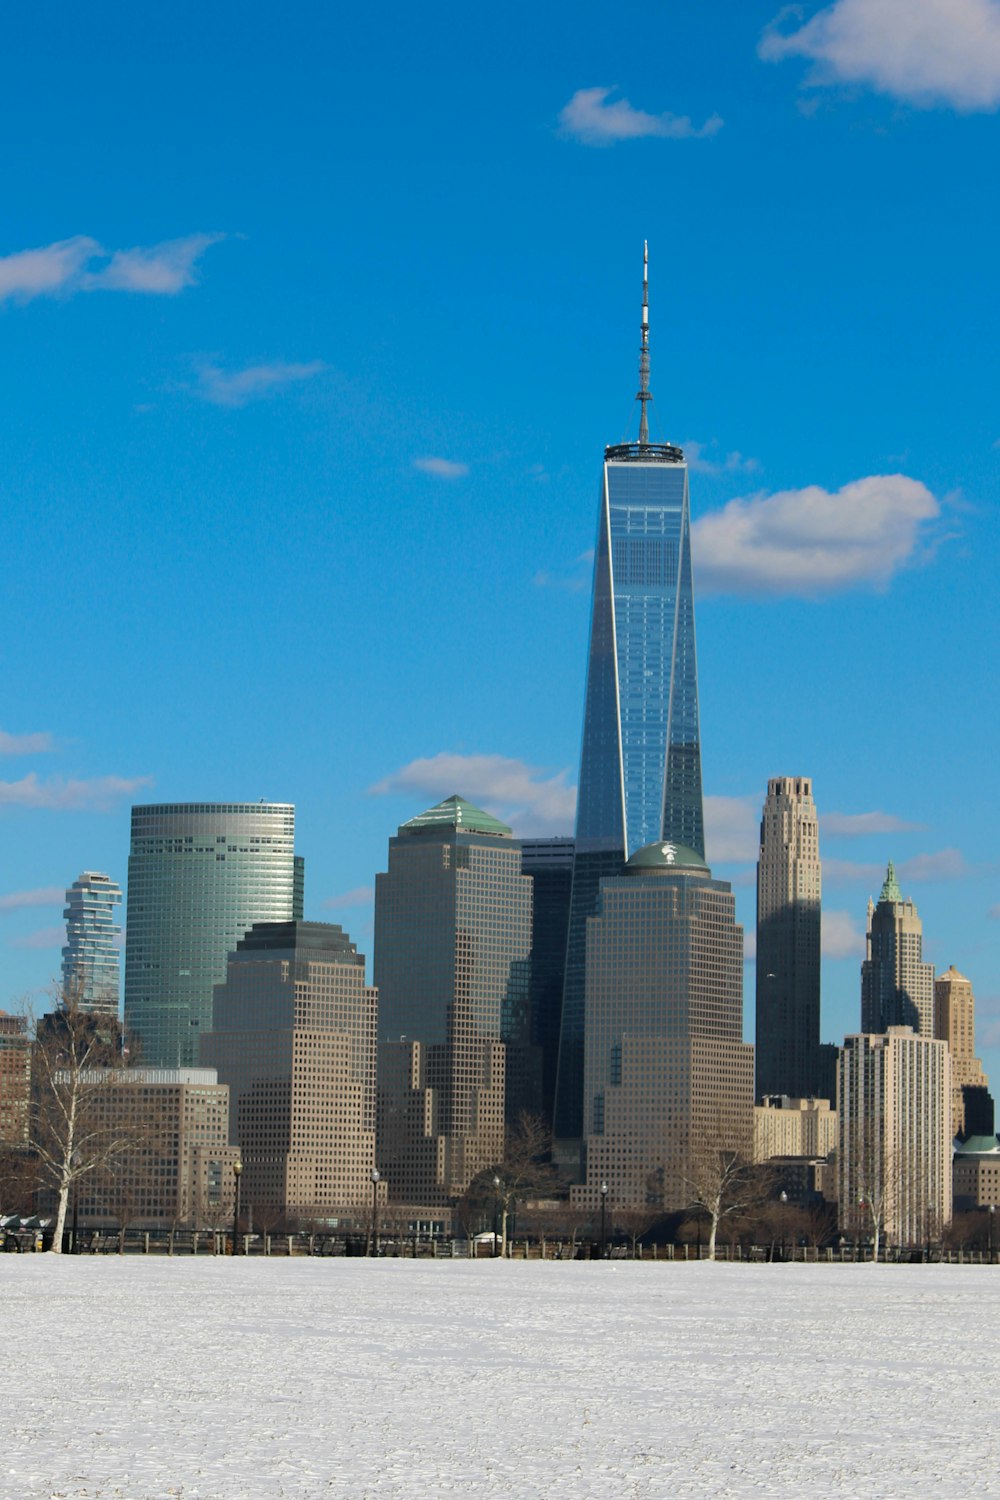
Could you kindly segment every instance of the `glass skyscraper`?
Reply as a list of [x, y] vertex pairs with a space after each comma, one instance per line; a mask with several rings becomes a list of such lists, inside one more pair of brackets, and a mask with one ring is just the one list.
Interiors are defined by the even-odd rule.
[[125, 987], [125, 1026], [139, 1042], [141, 1063], [155, 1067], [197, 1067], [200, 1033], [212, 1030], [213, 986], [226, 980], [227, 957], [256, 922], [285, 922], [301, 917], [301, 872], [295, 869], [293, 805], [261, 803], [152, 805], [133, 807], [128, 879]]
[[606, 447], [600, 491], [573, 879], [555, 1113], [555, 1135], [563, 1141], [579, 1140], [582, 1134], [585, 939], [587, 918], [596, 912], [600, 878], [619, 875], [626, 860], [639, 849], [659, 839], [681, 844], [705, 856], [687, 464], [680, 447], [648, 441], [648, 295], [644, 278], [640, 380], [640, 441]]
[[73, 1002], [82, 1010], [101, 1011], [118, 1016], [120, 995], [120, 926], [115, 922], [116, 908], [122, 901], [122, 890], [107, 874], [85, 870], [66, 892], [66, 906], [63, 913], [66, 923], [67, 944], [62, 950], [62, 986], [64, 998]]

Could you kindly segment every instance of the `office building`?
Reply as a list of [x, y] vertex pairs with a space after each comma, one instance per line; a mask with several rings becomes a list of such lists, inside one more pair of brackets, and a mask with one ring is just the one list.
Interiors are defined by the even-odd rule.
[[705, 855], [687, 463], [679, 446], [649, 442], [648, 280], [644, 271], [640, 358], [640, 440], [606, 448], [600, 488], [572, 890], [555, 1109], [555, 1129], [563, 1162], [572, 1169], [584, 1130], [583, 1059], [585, 1021], [584, 1000], [587, 919], [596, 912], [601, 879], [620, 875], [625, 859], [652, 842], [666, 839]]
[[[976, 1127], [973, 1133], [984, 1134], [992, 1132], [992, 1111], [988, 1109], [986, 1121], [982, 1117], [982, 1097], [988, 1089], [988, 1081], [979, 1058], [975, 1054], [975, 1001], [971, 982], [952, 966], [934, 982], [934, 1035], [948, 1044], [951, 1059], [952, 1103], [952, 1138], [966, 1135], [970, 1125]], [[975, 1119], [967, 1119], [968, 1114], [977, 1114]]]
[[967, 1213], [985, 1209], [990, 1215], [988, 1226], [990, 1249], [1000, 1249], [1000, 1225], [996, 1221], [996, 1214], [1000, 1201], [1000, 1143], [994, 1133], [971, 1136], [955, 1145], [952, 1168], [954, 1213]]
[[230, 1140], [239, 1147], [244, 1165], [244, 1201], [283, 1219], [313, 1220], [359, 1212], [370, 1200], [375, 1151], [376, 991], [365, 983], [365, 960], [343, 930], [335, 924], [295, 921], [255, 924], [229, 957], [226, 982], [216, 987], [213, 1031], [201, 1038], [202, 1062], [215, 1068], [230, 1091]]
[[300, 915], [296, 894], [301, 892], [301, 871], [295, 873], [293, 805], [258, 803], [148, 805], [133, 807], [128, 878], [124, 1024], [144, 1066], [186, 1067], [198, 1064], [200, 1034], [212, 1028], [213, 987], [225, 979], [228, 955], [255, 922], [288, 921]]
[[[528, 1090], [536, 1085], [538, 1058], [530, 1039], [529, 990], [532, 882], [522, 871], [520, 846], [504, 823], [455, 795], [403, 824], [389, 844], [388, 870], [376, 876], [374, 979], [379, 992], [380, 1082], [379, 1167], [387, 1179], [391, 1199], [431, 1205], [460, 1195], [477, 1172], [499, 1160], [503, 1152], [506, 1100], [513, 1105], [527, 1090], [513, 1069], [529, 1069]], [[406, 1121], [416, 1122], [417, 1137], [409, 1136]]]
[[742, 1041], [743, 938], [730, 885], [714, 878], [700, 853], [675, 843], [653, 843], [631, 856], [622, 875], [602, 880], [597, 913], [588, 921], [586, 966], [585, 1099], [585, 1176], [573, 1192], [574, 1202], [591, 1207], [598, 1203], [601, 1182], [608, 1184], [608, 1202], [618, 1208], [683, 1208], [692, 1200], [688, 1179], [696, 1158], [728, 1150], [750, 1155], [753, 1094], [753, 1048]]
[[761, 822], [757, 883], [756, 1016], [756, 1096], [775, 1095], [806, 1097], [816, 1094], [820, 1085], [820, 961], [821, 883], [817, 816], [810, 777], [780, 777], [770, 779]]
[[66, 892], [65, 918], [67, 941], [62, 951], [62, 989], [64, 998], [85, 1010], [99, 1010], [118, 1015], [120, 999], [120, 946], [121, 926], [115, 922], [116, 910], [122, 899], [121, 889], [107, 874], [85, 870]]
[[793, 1157], [813, 1158], [826, 1157], [836, 1150], [838, 1133], [836, 1112], [827, 1098], [790, 1098], [786, 1096], [765, 1096], [762, 1102], [753, 1108], [753, 1161], [763, 1162], [776, 1157]]
[[532, 928], [530, 962], [530, 1038], [540, 1057], [540, 1090], [536, 1098], [524, 1101], [532, 1112], [539, 1114], [551, 1130], [553, 1115], [573, 868], [574, 840], [568, 837], [522, 839], [522, 872], [532, 877]]
[[891, 1027], [909, 1026], [925, 1037], [934, 1037], [934, 969], [922, 959], [922, 923], [913, 902], [903, 898], [891, 860], [877, 905], [869, 901], [866, 945], [867, 955], [862, 965], [862, 1032], [875, 1034], [885, 1032]]
[[838, 1088], [838, 1194], [842, 1229], [853, 1236], [871, 1237], [877, 1227], [884, 1245], [915, 1246], [938, 1241], [952, 1214], [952, 1160], [950, 1066], [947, 1043], [898, 1025], [881, 1034], [848, 1035], [840, 1052]]
[[31, 1040], [26, 1017], [0, 1011], [0, 1147], [24, 1148], [28, 1143], [29, 1107], [31, 1076]]

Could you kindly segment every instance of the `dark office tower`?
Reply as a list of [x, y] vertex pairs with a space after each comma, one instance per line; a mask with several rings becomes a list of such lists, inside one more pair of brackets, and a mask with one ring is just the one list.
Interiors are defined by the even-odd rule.
[[369, 1201], [375, 1156], [376, 991], [365, 984], [365, 960], [340, 926], [315, 922], [256, 923], [229, 956], [226, 983], [216, 986], [213, 1030], [201, 1038], [202, 1064], [217, 1069], [220, 1082], [230, 1085], [230, 1140], [239, 1146], [244, 1164], [246, 1201], [289, 1217], [311, 1217], [354, 1211]]
[[903, 898], [891, 860], [877, 905], [870, 901], [868, 910], [867, 955], [862, 965], [862, 1032], [869, 1034], [885, 1033], [890, 1027], [908, 1026], [925, 1037], [934, 1037], [934, 967], [922, 960], [922, 924], [913, 902]]
[[820, 973], [821, 873], [818, 844], [818, 824], [810, 777], [770, 778], [761, 824], [757, 885], [756, 1024], [756, 1094], [805, 1098], [818, 1095], [820, 1085]]
[[125, 984], [125, 1026], [140, 1041], [140, 1061], [146, 1066], [171, 1068], [198, 1066], [200, 1032], [212, 1029], [213, 986], [226, 978], [227, 956], [255, 922], [291, 920], [295, 909], [294, 806], [261, 802], [230, 804], [170, 804], [133, 807], [128, 881]]
[[540, 1062], [540, 1083], [536, 1097], [524, 1101], [533, 1112], [540, 1114], [551, 1129], [553, 1112], [573, 867], [574, 839], [565, 837], [528, 839], [522, 840], [522, 872], [532, 877], [533, 891], [530, 984], [530, 1037]]
[[[379, 993], [380, 1081], [379, 1163], [393, 1200], [434, 1205], [462, 1193], [478, 1170], [495, 1163], [502, 1153], [505, 1113], [505, 1058], [515, 1069], [530, 1052], [528, 963], [531, 941], [531, 879], [521, 873], [521, 848], [505, 824], [455, 795], [402, 825], [389, 845], [388, 871], [376, 876], [374, 978]], [[510, 1089], [515, 1097], [521, 1086], [514, 1076]]]
[[621, 875], [602, 880], [598, 910], [587, 927], [585, 1069], [585, 1178], [573, 1191], [573, 1201], [593, 1209], [600, 1201], [601, 1183], [608, 1184], [608, 1204], [615, 1209], [684, 1208], [691, 1200], [686, 1175], [692, 1162], [725, 1151], [749, 1152], [753, 1097], [753, 1048], [742, 1041], [743, 936], [729, 884], [716, 880], [698, 852], [670, 842], [652, 844], [632, 855]]
[[120, 925], [114, 921], [123, 896], [120, 887], [107, 874], [85, 870], [66, 892], [66, 906], [63, 913], [66, 923], [67, 944], [62, 951], [62, 987], [65, 1000], [76, 1004], [82, 1010], [107, 1012], [118, 1016], [120, 996]]
[[650, 443], [648, 435], [648, 285], [644, 269], [639, 401], [641, 408], [639, 442], [606, 447], [600, 491], [572, 893], [555, 1112], [555, 1134], [569, 1144], [559, 1152], [567, 1166], [582, 1134], [582, 1087], [586, 921], [595, 912], [600, 878], [619, 874], [628, 856], [658, 838], [674, 841], [705, 855], [687, 466], [681, 449], [667, 443]]

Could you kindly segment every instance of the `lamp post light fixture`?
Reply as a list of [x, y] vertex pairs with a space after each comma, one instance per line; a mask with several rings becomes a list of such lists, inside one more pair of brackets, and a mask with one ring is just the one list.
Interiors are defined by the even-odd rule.
[[993, 1228], [994, 1224], [995, 1205], [991, 1203], [988, 1207], [988, 1251], [990, 1264], [993, 1260], [994, 1238]]
[[370, 1173], [370, 1177], [372, 1185], [372, 1216], [371, 1255], [377, 1257], [379, 1248], [378, 1229], [378, 1184], [380, 1180], [380, 1174], [377, 1168], [373, 1167]]
[[233, 1163], [234, 1182], [233, 1248], [232, 1252], [235, 1257], [239, 1252], [239, 1229], [241, 1194], [241, 1175], [243, 1171], [243, 1165], [242, 1160], [238, 1159]]
[[607, 1200], [609, 1189], [607, 1181], [602, 1181], [600, 1186], [601, 1220], [601, 1236], [600, 1251], [602, 1260], [606, 1255], [606, 1212]]
[[780, 1239], [781, 1260], [785, 1262], [786, 1256], [785, 1233], [785, 1225], [784, 1210], [787, 1206], [788, 1202], [788, 1194], [786, 1190], [782, 1189], [779, 1196], [779, 1200], [782, 1206], [782, 1213]]
[[498, 1175], [493, 1175], [494, 1199], [493, 1234], [492, 1258], [497, 1258], [499, 1253], [498, 1242], [499, 1214], [499, 1206], [501, 1181]]

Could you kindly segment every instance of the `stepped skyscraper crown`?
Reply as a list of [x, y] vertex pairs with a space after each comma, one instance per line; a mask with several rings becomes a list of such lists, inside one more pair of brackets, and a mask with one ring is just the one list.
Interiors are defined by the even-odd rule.
[[582, 1093], [583, 985], [587, 917], [595, 913], [601, 877], [619, 874], [628, 856], [656, 841], [670, 841], [705, 854], [687, 464], [679, 446], [649, 441], [649, 352], [648, 255], [645, 251], [640, 356], [640, 440], [606, 447], [600, 490], [577, 819], [574, 876], [556, 1106], [556, 1134], [579, 1138]]

